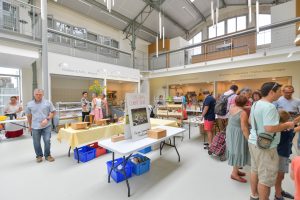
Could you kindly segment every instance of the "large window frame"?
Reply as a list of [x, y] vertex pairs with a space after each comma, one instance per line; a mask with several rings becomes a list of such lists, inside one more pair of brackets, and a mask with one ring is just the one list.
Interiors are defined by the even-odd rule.
[[[271, 40], [271, 29], [268, 30], [262, 31], [261, 30], [258, 34], [257, 32], [257, 41], [256, 39], [257, 46], [270, 45], [272, 41]], [[259, 14], [259, 27], [265, 26], [266, 25], [270, 25], [271, 23], [271, 15], [269, 14]]]
[[[189, 46], [190, 45], [196, 44], [202, 42], [203, 36], [202, 31], [198, 33], [197, 33], [194, 37], [187, 42], [189, 42]], [[200, 46], [193, 48], [191, 51], [191, 55], [194, 56], [192, 55], [197, 55], [202, 54], [202, 46]]]

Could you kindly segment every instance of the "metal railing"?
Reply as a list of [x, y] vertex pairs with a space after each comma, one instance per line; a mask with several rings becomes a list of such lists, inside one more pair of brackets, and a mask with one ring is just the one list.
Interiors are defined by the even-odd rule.
[[0, 0], [0, 31], [7, 33], [11, 33], [12, 32], [24, 36], [28, 37], [34, 40], [41, 40], [41, 12], [40, 8], [30, 4], [28, 4], [22, 1], [16, 0]]
[[150, 57], [150, 70], [156, 70], [177, 67], [181, 67], [187, 65], [206, 62], [225, 58], [232, 59], [237, 56], [247, 55], [257, 53], [264, 52], [264, 56], [268, 54], [268, 52], [286, 48], [291, 48], [295, 47], [294, 41], [296, 36], [296, 27], [295, 23], [283, 24], [274, 26], [270, 29], [262, 28], [260, 32], [258, 33], [246, 30], [243, 34], [233, 34], [231, 38], [226, 36], [221, 39], [216, 38], [194, 45], [160, 54], [159, 54], [157, 58], [155, 54]]
[[118, 65], [126, 67], [132, 67], [132, 58], [130, 53], [113, 47], [101, 44], [97, 42], [82, 38], [69, 34], [65, 33], [52, 29], [48, 28], [48, 39], [49, 43], [48, 47], [49, 51], [86, 59], [107, 63]]

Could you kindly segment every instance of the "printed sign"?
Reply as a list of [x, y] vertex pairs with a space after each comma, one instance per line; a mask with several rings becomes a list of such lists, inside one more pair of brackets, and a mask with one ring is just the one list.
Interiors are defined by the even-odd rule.
[[147, 132], [150, 128], [150, 123], [149, 112], [147, 108], [146, 100], [146, 96], [144, 94], [130, 93], [126, 93], [125, 98], [125, 119], [128, 118], [129, 120], [129, 124], [130, 128], [126, 126], [128, 126], [126, 122], [125, 125], [125, 138], [129, 138], [129, 131], [133, 140], [138, 140], [147, 137]]

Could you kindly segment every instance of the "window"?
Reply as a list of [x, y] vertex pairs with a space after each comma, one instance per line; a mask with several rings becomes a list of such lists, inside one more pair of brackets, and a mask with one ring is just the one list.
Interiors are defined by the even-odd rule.
[[228, 19], [227, 22], [227, 34], [232, 33], [238, 31], [245, 30], [247, 26], [246, 17], [247, 16], [239, 16], [241, 17], [236, 17]]
[[216, 37], [216, 30], [215, 26], [210, 26], [209, 29], [209, 39]]
[[221, 36], [225, 34], [225, 23], [223, 20], [221, 23], [220, 21], [217, 25], [217, 36]]
[[[86, 29], [77, 27], [73, 27], [72, 33], [74, 34], [72, 35], [85, 39], [87, 38], [87, 33]], [[82, 48], [86, 48], [86, 43], [78, 40], [74, 40], [75, 44], [73, 45], [76, 47]]]
[[[261, 45], [270, 44], [271, 42], [271, 30], [264, 30], [266, 31], [262, 31], [257, 34], [257, 46]], [[258, 18], [259, 23], [259, 27], [260, 27], [271, 24], [271, 15], [269, 14], [259, 14], [259, 20]]]
[[227, 22], [227, 33], [232, 33], [236, 31], [236, 18], [230, 18], [232, 19], [228, 19]]
[[238, 19], [236, 20], [237, 22], [237, 31], [245, 30], [246, 28], [246, 16], [241, 16], [236, 18]]
[[4, 106], [8, 104], [11, 96], [17, 96], [19, 99], [20, 95], [20, 73], [18, 69], [5, 68], [1, 67], [0, 68], [0, 113], [4, 113]]
[[209, 29], [209, 39], [213, 38], [217, 36], [221, 36], [225, 34], [225, 23], [226, 22], [222, 21], [220, 22], [215, 26], [210, 26]]
[[[55, 29], [61, 32], [65, 33], [72, 34], [72, 27], [69, 25], [59, 21], [55, 21], [54, 26]], [[70, 45], [70, 38], [58, 35], [55, 35], [55, 40], [54, 38], [55, 42], [57, 42], [63, 44]]]
[[[200, 32], [192, 38], [189, 42], [190, 45], [195, 44], [202, 42], [202, 32]], [[196, 47], [192, 49], [191, 50], [191, 55], [198, 55], [202, 53], [201, 48], [201, 46], [197, 46], [199, 47]]]
[[[97, 35], [89, 32], [87, 34], [87, 38], [88, 40], [97, 42]], [[94, 52], [98, 51], [97, 50], [97, 46], [93, 44], [88, 43], [88, 50], [90, 50]]]

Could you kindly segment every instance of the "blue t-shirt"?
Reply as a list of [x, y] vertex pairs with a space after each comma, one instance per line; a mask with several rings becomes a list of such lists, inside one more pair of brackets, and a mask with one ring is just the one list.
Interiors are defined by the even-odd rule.
[[55, 109], [53, 105], [50, 101], [44, 99], [43, 98], [41, 102], [36, 102], [35, 100], [29, 101], [26, 107], [25, 112], [27, 115], [31, 114], [32, 116], [32, 129], [42, 129], [47, 127], [51, 125], [51, 123], [49, 120], [48, 123], [45, 127], [41, 127], [40, 124], [43, 120], [47, 118], [50, 112], [55, 112]]
[[[250, 134], [248, 142], [255, 145], [257, 144], [257, 134], [262, 133], [266, 133], [264, 126], [275, 126], [279, 124], [279, 115], [275, 105], [269, 102], [261, 100], [258, 100], [252, 107], [250, 115], [251, 125], [251, 126]], [[272, 142], [270, 148], [276, 148], [280, 141], [280, 134], [277, 133]], [[254, 121], [254, 116], [257, 125], [258, 133], [256, 133]], [[269, 133], [272, 134], [274, 133]]]
[[215, 120], [215, 115], [214, 110], [216, 102], [216, 100], [210, 95], [208, 95], [205, 99], [203, 105], [203, 109], [204, 111], [204, 107], [207, 106], [208, 106], [208, 110], [204, 117], [205, 121], [206, 120], [212, 121]]
[[280, 137], [280, 142], [277, 147], [278, 154], [283, 157], [287, 157], [288, 158], [292, 152], [292, 142], [295, 135], [294, 130], [292, 129], [290, 130], [286, 130], [281, 132]]

